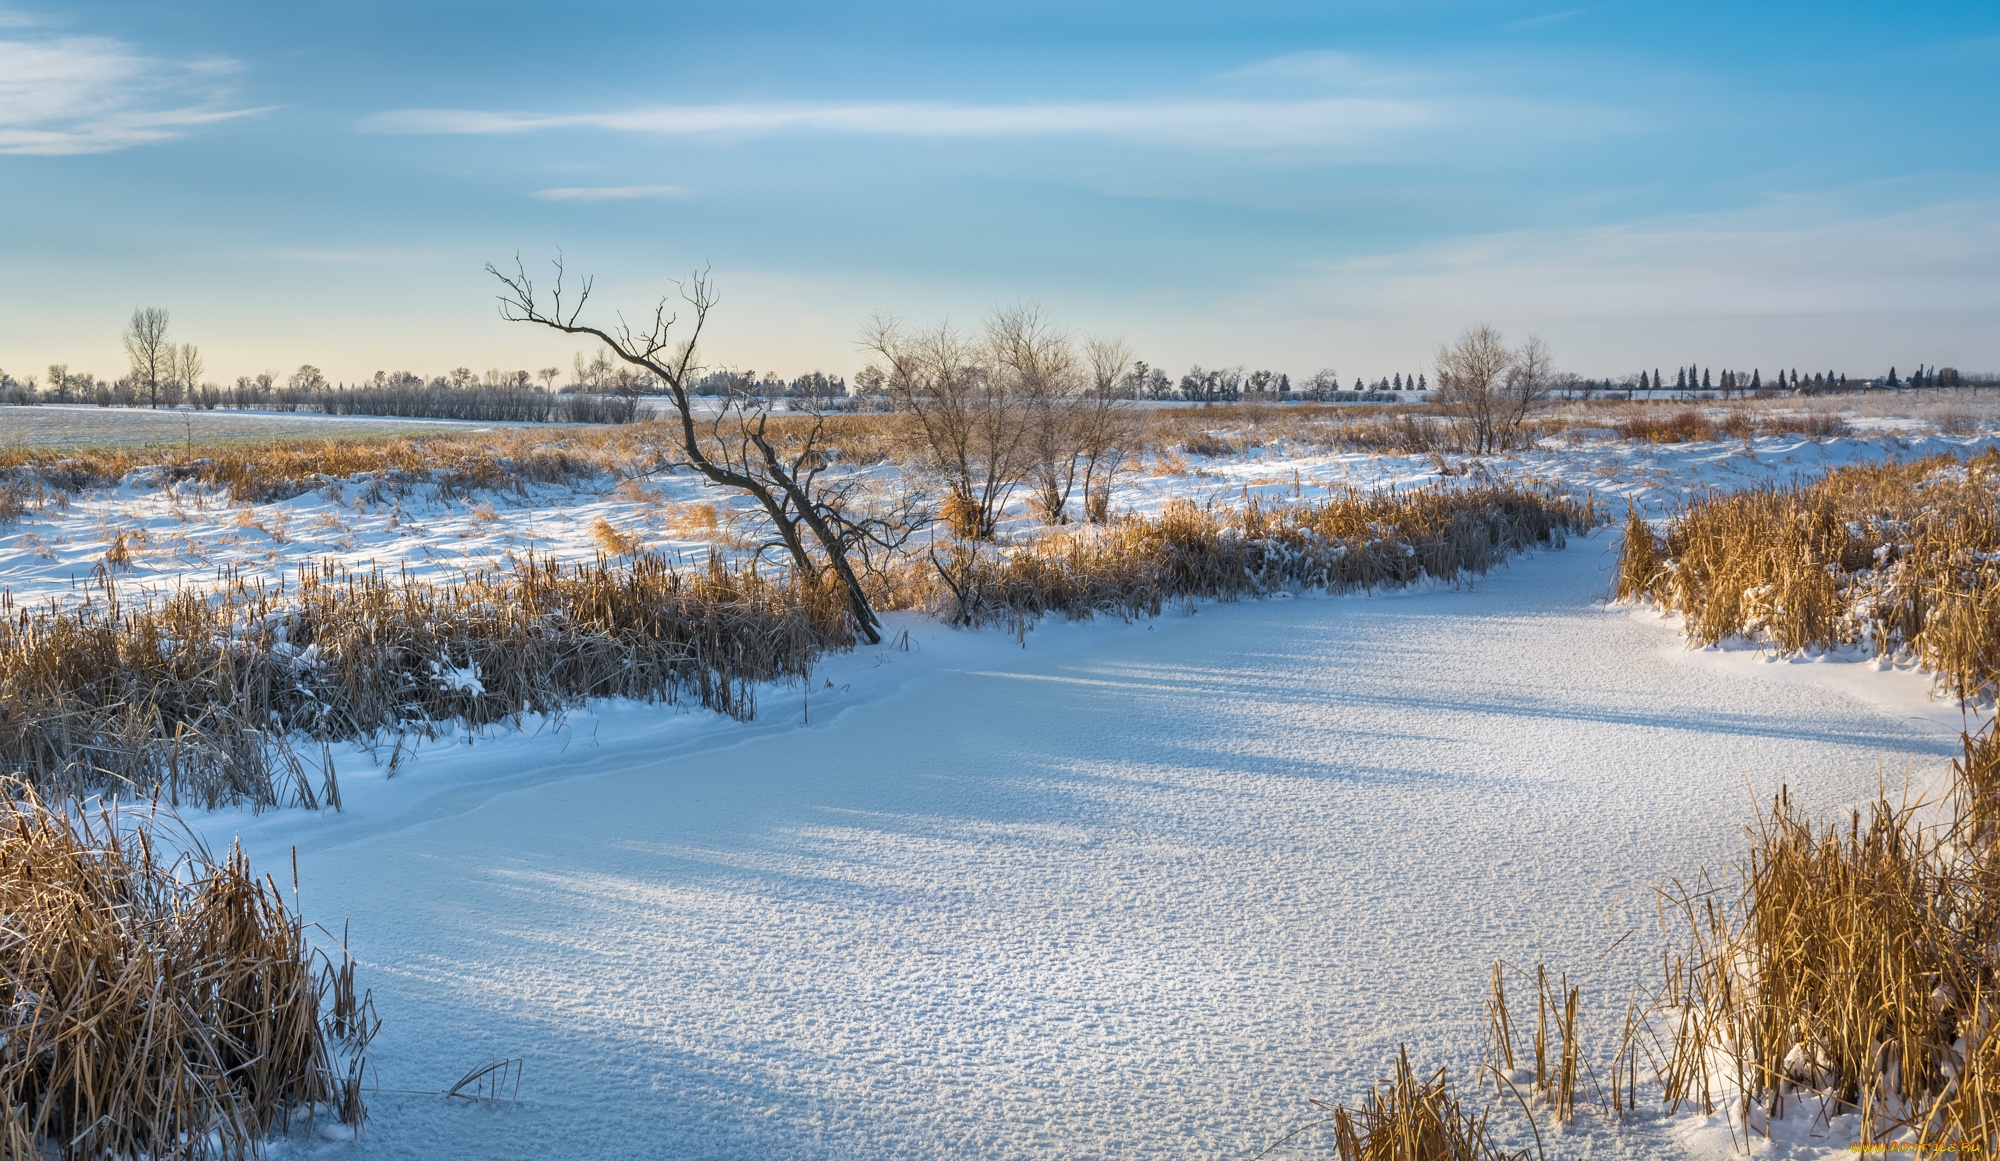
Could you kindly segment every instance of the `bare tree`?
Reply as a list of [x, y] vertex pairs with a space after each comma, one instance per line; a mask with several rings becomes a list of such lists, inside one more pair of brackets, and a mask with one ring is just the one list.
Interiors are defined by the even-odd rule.
[[989, 363], [1005, 398], [1024, 410], [1023, 467], [1041, 513], [1050, 524], [1067, 523], [1067, 504], [1076, 486], [1081, 455], [1082, 414], [1088, 407], [1087, 386], [1072, 343], [1039, 307], [1027, 305], [996, 311], [986, 324]]
[[677, 459], [713, 484], [746, 494], [757, 502], [777, 538], [771, 546], [787, 553], [798, 576], [841, 586], [855, 632], [872, 645], [881, 641], [880, 625], [853, 564], [855, 557], [867, 565], [871, 546], [893, 547], [913, 529], [908, 505], [882, 516], [865, 517], [848, 510], [849, 493], [823, 474], [832, 461], [827, 453], [825, 417], [814, 412], [809, 422], [782, 436], [768, 429], [768, 413], [732, 398], [718, 413], [698, 421], [688, 388], [698, 370], [697, 347], [707, 316], [719, 299], [706, 272], [695, 274], [679, 288], [694, 317], [685, 339], [673, 336], [679, 314], [663, 296], [649, 321], [637, 330], [620, 319], [615, 328], [582, 321], [592, 282], [586, 278], [572, 301], [565, 301], [563, 264], [557, 260], [554, 287], [545, 294], [537, 291], [517, 259], [517, 273], [511, 277], [489, 264], [487, 269], [506, 289], [499, 297], [502, 319], [539, 325], [567, 334], [595, 336], [617, 359], [657, 378], [675, 405]]
[[1488, 324], [1466, 330], [1453, 344], [1440, 348], [1435, 358], [1437, 383], [1433, 399], [1467, 425], [1475, 453], [1498, 451], [1521, 426], [1535, 403], [1546, 397], [1553, 363], [1546, 345], [1532, 335], [1518, 351], [1507, 347], [1502, 335]]
[[158, 407], [158, 391], [161, 380], [170, 374], [174, 351], [167, 338], [168, 312], [162, 308], [135, 308], [122, 339], [136, 383], [146, 388], [150, 406]]
[[1121, 382], [1134, 362], [1131, 348], [1121, 339], [1099, 338], [1085, 342], [1085, 358], [1089, 368], [1090, 390], [1078, 417], [1080, 425], [1078, 447], [1082, 460], [1083, 501], [1086, 520], [1095, 523], [1107, 522], [1110, 512], [1110, 498], [1116, 474], [1134, 434], [1131, 413], [1122, 400]]
[[1006, 385], [979, 362], [982, 353], [972, 339], [946, 322], [926, 331], [909, 331], [897, 317], [877, 314], [865, 328], [859, 344], [885, 363], [883, 386], [895, 407], [913, 417], [922, 438], [927, 465], [948, 491], [943, 519], [960, 535], [974, 539], [991, 539], [1001, 508], [1022, 477], [1022, 446], [1026, 435], [1025, 414], [1008, 399]]
[[1552, 356], [1546, 344], [1531, 334], [1515, 352], [1505, 380], [1502, 405], [1499, 414], [1503, 444], [1517, 435], [1534, 407], [1548, 397], [1554, 373]]
[[194, 344], [181, 344], [173, 355], [171, 380], [173, 385], [173, 390], [168, 401], [170, 405], [180, 402], [182, 397], [192, 398], [197, 390], [199, 380], [205, 369], [205, 362]]

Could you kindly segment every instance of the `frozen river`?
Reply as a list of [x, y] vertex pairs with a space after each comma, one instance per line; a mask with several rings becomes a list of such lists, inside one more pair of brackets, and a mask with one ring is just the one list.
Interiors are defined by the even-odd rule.
[[[1588, 1011], [1607, 1021], [1658, 953], [1650, 928], [1606, 950], [1651, 913], [1651, 884], [1735, 856], [1753, 803], [1788, 779], [1816, 809], [1867, 797], [1883, 770], [1933, 775], [1953, 752], [1955, 734], [1774, 665], [1681, 650], [1669, 627], [1601, 604], [1611, 560], [1606, 535], [1513, 564], [1473, 590], [1213, 606], [1148, 625], [1044, 629], [1026, 647], [913, 622], [920, 652], [844, 659], [802, 728], [797, 694], [768, 696], [762, 724], [648, 733], [655, 710], [573, 722], [567, 735], [437, 748], [392, 782], [354, 785], [346, 817], [267, 816], [244, 829], [264, 868], [297, 843], [309, 918], [354, 921], [354, 945], [386, 1025], [370, 1057], [385, 1088], [438, 1089], [485, 1055], [526, 1058], [520, 1107], [448, 1107], [435, 1098], [378, 1094], [362, 1154], [400, 1157], [919, 1158], [1251, 1157], [1319, 1098], [1354, 1099], [1404, 1041], [1419, 1065], [1472, 1065], [1489, 961], [1546, 962], [1583, 982]], [[1665, 1139], [1645, 1126], [1589, 1133], [1593, 1156], [1657, 1154]], [[291, 1145], [285, 1155], [352, 1154], [346, 1145]], [[1328, 1140], [1278, 1156], [1332, 1155]]]

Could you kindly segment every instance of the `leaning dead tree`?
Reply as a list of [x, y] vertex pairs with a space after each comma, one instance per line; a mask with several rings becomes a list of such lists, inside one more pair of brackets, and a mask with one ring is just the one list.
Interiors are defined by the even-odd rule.
[[546, 293], [537, 290], [518, 259], [512, 277], [488, 263], [487, 269], [506, 289], [499, 297], [502, 319], [540, 325], [567, 334], [593, 336], [617, 358], [659, 378], [674, 406], [678, 449], [676, 460], [714, 484], [753, 497], [772, 527], [775, 539], [759, 548], [783, 550], [799, 576], [841, 586], [856, 633], [872, 645], [881, 641], [880, 625], [855, 568], [857, 560], [866, 569], [874, 549], [893, 549], [914, 531], [908, 503], [884, 515], [861, 516], [853, 504], [853, 484], [824, 475], [831, 462], [824, 414], [812, 408], [805, 422], [773, 431], [768, 411], [732, 396], [714, 416], [697, 417], [688, 389], [699, 368], [695, 351], [708, 314], [718, 300], [712, 280], [702, 271], [679, 288], [694, 317], [684, 339], [672, 336], [679, 314], [663, 296], [648, 323], [636, 329], [619, 317], [615, 327], [583, 321], [592, 283], [586, 278], [571, 300], [565, 298], [563, 263], [558, 259], [554, 284]]

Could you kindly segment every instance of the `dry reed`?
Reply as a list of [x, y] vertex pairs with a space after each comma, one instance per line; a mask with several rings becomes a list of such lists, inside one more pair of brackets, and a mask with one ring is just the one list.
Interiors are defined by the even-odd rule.
[[1527, 1161], [1528, 1151], [1505, 1152], [1494, 1142], [1490, 1128], [1491, 1109], [1474, 1113], [1462, 1104], [1442, 1067], [1420, 1079], [1410, 1064], [1406, 1047], [1400, 1046], [1391, 1077], [1379, 1080], [1357, 1107], [1311, 1102], [1327, 1114], [1296, 1128], [1257, 1155], [1263, 1156], [1302, 1135], [1330, 1125], [1339, 1161]]
[[[1881, 800], [1833, 825], [1816, 825], [1782, 792], [1758, 819], [1732, 902], [1707, 877], [1663, 891], [1664, 911], [1679, 934], [1656, 1011], [1672, 1023], [1659, 1073], [1668, 1107], [1713, 1112], [1720, 1103], [1747, 1132], [1802, 1105], [1818, 1117], [1858, 1112], [1865, 1144], [1899, 1132], [1919, 1145], [2000, 1147], [2000, 1039], [1993, 1036], [2000, 969], [2000, 734], [1990, 725], [1965, 735], [1948, 802], [1951, 822], [1926, 828], [1916, 808]], [[1992, 694], [2000, 665], [2000, 452], [1847, 468], [1808, 483], [1702, 497], [1673, 519], [1661, 539], [1633, 512], [1620, 567], [1619, 596], [1650, 599], [1684, 616], [1689, 638], [1704, 643], [1754, 633], [1784, 652], [1849, 645], [1918, 661], [1961, 701]]]
[[1671, 1045], [1660, 1073], [1668, 1108], [1729, 1109], [1732, 1122], [1751, 1132], [1798, 1109], [1818, 1118], [1859, 1112], [1861, 1141], [1871, 1144], [1899, 1132], [1926, 1146], [2000, 1146], [2000, 1038], [1995, 1037], [1996, 938], [2000, 938], [2000, 900], [1991, 843], [1969, 843], [1968, 815], [1986, 810], [1960, 773], [1958, 824], [1937, 831], [1919, 826], [1916, 811], [1880, 801], [1840, 823], [1816, 827], [1782, 791], [1752, 831], [1752, 851], [1738, 868], [1740, 895], [1730, 904], [1706, 878], [1665, 893], [1665, 914], [1685, 939], [1669, 960], [1660, 1008], [1673, 1022]]
[[1342, 591], [1406, 586], [1428, 578], [1452, 584], [1483, 573], [1516, 553], [1541, 545], [1562, 546], [1568, 533], [1589, 530], [1601, 521], [1593, 500], [1506, 484], [1469, 486], [1441, 483], [1415, 488], [1377, 492], [1348, 489], [1320, 502], [1271, 506], [1251, 498], [1240, 510], [1199, 507], [1188, 501], [1172, 501], [1156, 516], [1132, 515], [1102, 526], [1059, 531], [1015, 549], [993, 549], [959, 541], [934, 558], [946, 589], [940, 610], [960, 624], [1005, 623], [1019, 630], [1050, 612], [1076, 619], [1099, 615], [1154, 616], [1172, 600], [1211, 598], [1227, 600], [1309, 589]]
[[185, 831], [170, 834], [148, 810], [51, 806], [26, 784], [9, 781], [0, 813], [0, 1005], [9, 1014], [5, 1050], [0, 1053], [0, 1156], [12, 1158], [238, 1158], [260, 1152], [263, 1139], [301, 1115], [361, 1123], [360, 1056], [376, 1026], [369, 998], [355, 995], [352, 960], [336, 962], [308, 945], [305, 926], [287, 910], [275, 882], [254, 877], [239, 849], [218, 863]]
[[754, 715], [756, 683], [802, 677], [824, 651], [853, 643], [840, 602], [816, 587], [719, 564], [683, 572], [656, 554], [637, 553], [618, 561], [564, 565], [528, 558], [505, 570], [473, 571], [445, 585], [314, 565], [274, 586], [228, 578], [219, 586], [133, 607], [122, 606], [109, 572], [100, 573], [100, 595], [67, 609], [52, 605], [0, 618], [0, 763], [41, 786], [71, 792], [117, 789], [203, 805], [338, 805], [338, 784], [329, 759], [315, 771], [292, 751], [293, 740], [371, 739], [383, 731], [435, 734], [443, 722], [473, 727], [528, 713], [559, 713], [595, 696], [693, 703], [744, 719]]
[[1879, 657], [1906, 654], [1933, 672], [1955, 697], [1990, 695], [2000, 668], [2000, 451], [1965, 459], [1943, 456], [1907, 463], [1840, 468], [1809, 484], [1761, 487], [1699, 498], [1669, 522], [1664, 539], [1655, 537], [1635, 515], [1629, 523], [1617, 590], [1620, 599], [1646, 598], [1684, 617], [1689, 638], [1705, 645], [1739, 635], [1761, 637], [1783, 653], [1858, 644]]

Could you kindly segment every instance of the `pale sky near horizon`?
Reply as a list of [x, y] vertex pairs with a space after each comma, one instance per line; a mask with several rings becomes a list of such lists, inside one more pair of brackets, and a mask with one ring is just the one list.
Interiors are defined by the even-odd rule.
[[311, 363], [346, 381], [380, 370], [567, 366], [578, 343], [498, 321], [484, 264], [566, 256], [571, 271], [593, 273], [604, 310], [641, 311], [690, 268], [709, 266], [723, 294], [704, 352], [716, 366], [851, 374], [865, 363], [854, 338], [871, 311], [974, 324], [992, 306], [1033, 299], [1081, 334], [1123, 334], [1141, 357], [1178, 374], [1192, 362], [1373, 378], [1426, 370], [1428, 351], [1471, 322], [1545, 337], [1563, 366], [1593, 376], [1680, 365], [1873, 373], [1925, 363], [2000, 371], [2000, 7], [1989, 3], [1684, 5], [1485, 2], [728, 5], [355, 2], [306, 6], [208, 0], [0, 4], [0, 255], [0, 367], [21, 378], [58, 361], [105, 376], [124, 371], [117, 336], [135, 305], [169, 308], [174, 338], [200, 344], [214, 380]]

